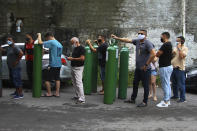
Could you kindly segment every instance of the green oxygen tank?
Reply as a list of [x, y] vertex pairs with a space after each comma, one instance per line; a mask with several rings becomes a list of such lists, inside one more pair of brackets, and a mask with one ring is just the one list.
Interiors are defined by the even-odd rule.
[[116, 51], [116, 55], [115, 59], [116, 57], [116, 62], [115, 67], [116, 65], [115, 70], [115, 82], [114, 95], [114, 102], [116, 98], [116, 92], [118, 81], [118, 64], [119, 52], [119, 48], [117, 42], [118, 41], [114, 41], [114, 44], [113, 44]]
[[[95, 93], [97, 92], [97, 85], [98, 71], [98, 52], [93, 52], [92, 50], [92, 92]], [[98, 47], [98, 46], [95, 42], [93, 46], [96, 50]]]
[[127, 47], [123, 47], [120, 52], [120, 61], [119, 76], [119, 83], [118, 98], [121, 99], [126, 99], [127, 95], [128, 81], [128, 67], [129, 55], [129, 51]]
[[105, 83], [104, 92], [105, 90], [104, 95], [104, 104], [113, 104], [114, 98], [115, 94], [114, 96], [115, 91], [114, 93], [116, 82], [116, 75], [115, 77], [116, 71], [116, 49], [112, 46], [114, 45], [110, 45], [107, 49], [106, 58], [106, 70]]
[[34, 53], [33, 68], [33, 90], [32, 94], [33, 92], [32, 96], [36, 98], [39, 98], [41, 96], [42, 82], [42, 45], [40, 44], [35, 44], [34, 47]]
[[92, 89], [92, 55], [90, 47], [87, 45], [86, 44], [85, 51], [86, 49], [85, 55], [85, 59], [84, 70], [83, 83], [84, 87], [84, 91], [85, 95], [91, 95]]

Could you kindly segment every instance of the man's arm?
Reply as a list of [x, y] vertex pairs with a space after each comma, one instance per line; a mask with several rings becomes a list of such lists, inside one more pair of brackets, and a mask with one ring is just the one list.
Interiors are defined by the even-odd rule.
[[160, 50], [156, 53], [156, 57], [160, 57], [163, 53], [164, 52]]
[[41, 38], [41, 33], [36, 34], [38, 35], [38, 39], [37, 37], [38, 41], [38, 44], [43, 44], [43, 42]]
[[16, 66], [19, 62], [21, 59], [23, 55], [23, 51], [21, 49], [18, 54], [18, 57], [14, 63], [13, 66]]
[[132, 40], [131, 40], [127, 38], [120, 38], [115, 35], [112, 34], [111, 37], [117, 40], [121, 40], [119, 41], [127, 43], [132, 43]]
[[86, 39], [86, 43], [89, 45], [90, 49], [94, 52], [97, 52], [97, 48], [96, 50], [92, 45], [91, 41], [89, 39], [87, 41]]
[[146, 63], [146, 65], [148, 65], [152, 62], [154, 61], [156, 54], [155, 50], [153, 48], [150, 52], [150, 56]]
[[6, 51], [4, 48], [0, 47], [0, 51], [4, 52], [5, 51]]
[[84, 61], [85, 60], [85, 56], [83, 55], [81, 55], [81, 56], [77, 58], [69, 57], [68, 56], [67, 60], [72, 61]]
[[180, 43], [177, 47], [179, 52], [179, 56], [182, 60], [183, 59], [186, 57], [187, 51], [185, 52], [182, 50], [181, 45]]
[[179, 53], [179, 57], [182, 59], [184, 59], [186, 56], [185, 52], [184, 54], [182, 50], [180, 50]]

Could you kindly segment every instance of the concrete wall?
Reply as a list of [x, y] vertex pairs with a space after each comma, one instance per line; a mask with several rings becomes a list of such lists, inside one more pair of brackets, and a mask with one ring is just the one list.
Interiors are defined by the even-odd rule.
[[[0, 0], [0, 6], [1, 10], [0, 15], [0, 36], [12, 32], [15, 34], [20, 42], [24, 40], [24, 32], [34, 31], [35, 32], [45, 32], [49, 30], [54, 31], [58, 40], [59, 40], [63, 43], [65, 47], [69, 47], [69, 39], [73, 36], [77, 36], [81, 39], [82, 43], [88, 38], [95, 39], [98, 34], [105, 34], [109, 38], [111, 33], [135, 39], [138, 29], [143, 28], [148, 30], [148, 37], [155, 45], [157, 49], [161, 46], [160, 35], [163, 31], [169, 31], [171, 34], [172, 42], [175, 43], [175, 38], [180, 35], [182, 31], [181, 0], [107, 0], [6, 0], [8, 1]], [[186, 16], [187, 28], [187, 39], [186, 44], [190, 49], [189, 55], [187, 59], [187, 65], [192, 65], [197, 59], [196, 51], [197, 47], [195, 40], [197, 41], [197, 36], [196, 32], [197, 26], [197, 0], [186, 0], [187, 8]], [[15, 28], [11, 27], [13, 23], [10, 18], [12, 12], [15, 18], [22, 17], [24, 22], [23, 32], [21, 34], [17, 34], [14, 32]], [[131, 45], [127, 45], [131, 48], [130, 69], [133, 69], [135, 64], [135, 47]]]

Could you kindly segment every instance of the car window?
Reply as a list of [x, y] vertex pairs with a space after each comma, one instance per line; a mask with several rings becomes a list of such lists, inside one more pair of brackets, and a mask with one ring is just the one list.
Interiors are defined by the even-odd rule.
[[49, 54], [49, 50], [44, 48], [44, 54]]

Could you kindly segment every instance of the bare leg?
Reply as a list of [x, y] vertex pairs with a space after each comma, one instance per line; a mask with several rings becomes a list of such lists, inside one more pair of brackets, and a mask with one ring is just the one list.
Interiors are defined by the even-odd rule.
[[156, 101], [157, 101], [156, 92], [156, 76], [151, 76], [151, 83], [153, 91], [153, 100]]
[[104, 81], [102, 81], [102, 89], [99, 94], [102, 95], [104, 95]]
[[149, 98], [153, 97], [152, 96], [152, 81], [151, 77], [152, 79], [152, 75], [150, 78], [149, 89]]
[[51, 90], [51, 85], [49, 81], [45, 81], [46, 88], [47, 90], [47, 94], [45, 95], [50, 96], [52, 95]]
[[60, 96], [59, 89], [60, 91], [60, 80], [57, 80], [56, 83], [56, 91], [55, 96]]

